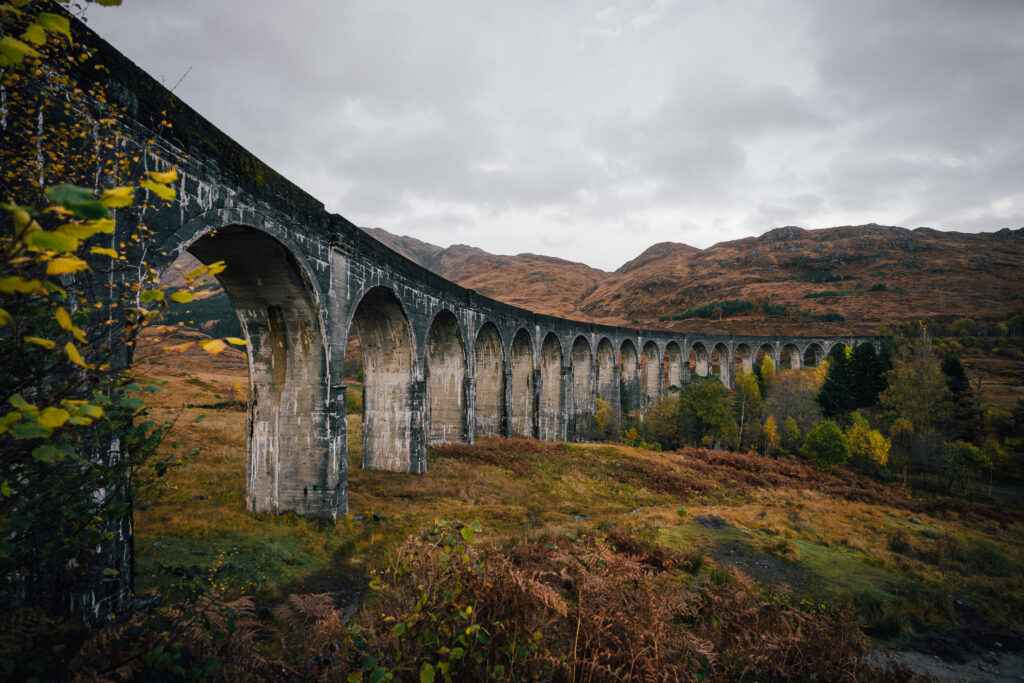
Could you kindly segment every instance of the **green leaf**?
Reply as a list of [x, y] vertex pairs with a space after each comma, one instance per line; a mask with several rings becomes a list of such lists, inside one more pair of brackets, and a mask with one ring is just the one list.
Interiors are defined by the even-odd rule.
[[45, 444], [33, 450], [32, 455], [35, 460], [46, 463], [53, 463], [63, 458], [64, 454], [51, 444]]
[[43, 12], [38, 15], [37, 20], [48, 32], [60, 33], [71, 39], [70, 27], [69, 22], [67, 17], [51, 13]]
[[393, 635], [398, 636], [402, 635], [406, 629], [406, 622], [399, 622], [393, 629]]
[[24, 241], [31, 246], [50, 251], [65, 252], [72, 252], [77, 250], [79, 246], [79, 240], [74, 236], [61, 232], [51, 232], [43, 230], [37, 230], [27, 235]]
[[46, 427], [35, 421], [24, 421], [16, 424], [11, 428], [10, 432], [13, 437], [18, 440], [41, 438], [46, 438], [52, 435], [52, 429]]
[[13, 515], [7, 518], [12, 530], [16, 532], [23, 532], [30, 528], [34, 520], [35, 514], [29, 513], [25, 515]]
[[108, 208], [98, 200], [92, 198], [92, 193], [90, 189], [69, 184], [63, 184], [48, 187], [44, 193], [52, 203], [61, 205], [72, 211], [76, 216], [88, 220], [106, 218], [110, 218], [110, 213]]
[[187, 291], [178, 291], [170, 295], [170, 298], [177, 303], [188, 303], [193, 301], [194, 297], [192, 293]]
[[11, 66], [21, 63], [26, 56], [31, 57], [39, 57], [39, 52], [25, 43], [8, 35], [0, 39], [0, 66]]
[[436, 673], [434, 668], [431, 663], [424, 662], [420, 670], [420, 683], [433, 683]]
[[140, 399], [135, 398], [131, 397], [126, 397], [121, 399], [120, 404], [122, 407], [133, 410], [138, 410], [145, 407], [145, 402]]
[[27, 402], [20, 393], [16, 393], [8, 399], [12, 406], [23, 413], [31, 413], [33, 414], [38, 413], [38, 408], [34, 405]]
[[0, 484], [0, 494], [7, 498], [11, 497], [12, 493], [12, 489], [9, 481], [5, 480]]
[[463, 539], [468, 543], [473, 543], [473, 538], [474, 532], [472, 527], [466, 526], [461, 529], [460, 532]]
[[155, 301], [163, 301], [165, 295], [163, 290], [159, 289], [155, 289], [151, 290], [144, 290], [140, 296], [140, 302], [147, 303]]
[[22, 39], [38, 46], [45, 44], [46, 40], [46, 33], [42, 25], [38, 23], [34, 23], [29, 25], [21, 36]]

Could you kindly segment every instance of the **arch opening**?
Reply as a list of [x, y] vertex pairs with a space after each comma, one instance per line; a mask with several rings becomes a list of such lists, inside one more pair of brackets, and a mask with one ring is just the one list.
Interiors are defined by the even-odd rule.
[[505, 398], [504, 352], [499, 332], [493, 323], [485, 323], [479, 331], [474, 346], [474, 374], [476, 385], [476, 401], [475, 434], [481, 437], [496, 436], [503, 434], [502, 422]]
[[363, 468], [407, 472], [422, 472], [425, 464], [413, 450], [413, 377], [414, 343], [409, 323], [397, 297], [387, 287], [376, 287], [367, 291], [356, 308], [349, 329], [354, 328], [362, 354], [364, 379], [363, 392], [362, 462]]
[[201, 236], [186, 249], [204, 265], [223, 260], [227, 267], [217, 277], [236, 315], [244, 338], [248, 340], [248, 366], [246, 506], [252, 512], [294, 511], [302, 515], [335, 518], [344, 508], [344, 475], [346, 463], [332, 456], [332, 430], [338, 429], [331, 421], [327, 364], [326, 337], [316, 296], [296, 258], [282, 242], [259, 230], [241, 226], [227, 226]]
[[825, 354], [823, 349], [818, 343], [812, 343], [807, 346], [803, 355], [803, 367], [818, 367], [825, 358]]
[[595, 356], [595, 363], [597, 392], [597, 397], [604, 401], [613, 407], [613, 414], [618, 412], [620, 391], [616, 379], [616, 365], [615, 354], [611, 341], [604, 337], [598, 344]]
[[757, 348], [755, 363], [762, 366], [766, 363], [770, 362], [772, 365], [772, 370], [776, 370], [776, 364], [773, 347], [770, 344], [764, 343]]
[[627, 339], [622, 343], [619, 353], [620, 399], [621, 411], [625, 414], [639, 409], [641, 404], [641, 383], [639, 359], [636, 347], [631, 340]]
[[801, 366], [801, 354], [794, 344], [790, 343], [783, 346], [779, 355], [779, 365], [781, 370], [800, 370]]
[[428, 445], [450, 442], [464, 442], [466, 438], [466, 405], [465, 396], [466, 354], [461, 330], [457, 321], [451, 311], [443, 310], [436, 316], [428, 332], [424, 353], [425, 409]]
[[555, 333], [549, 333], [542, 344], [540, 361], [541, 383], [540, 404], [538, 414], [538, 435], [541, 440], [555, 441], [564, 439], [563, 395], [562, 374], [563, 359], [561, 345]]
[[509, 356], [510, 365], [509, 436], [535, 437], [534, 400], [535, 387], [534, 372], [533, 345], [526, 329], [519, 329], [513, 339]]
[[744, 343], [739, 343], [736, 347], [733, 357], [733, 362], [732, 366], [734, 376], [740, 372], [749, 374], [753, 372], [754, 360], [754, 352], [748, 344]]
[[669, 342], [666, 347], [665, 353], [663, 357], [664, 375], [665, 379], [664, 384], [664, 392], [667, 394], [674, 387], [678, 389], [683, 385], [683, 371], [682, 354], [679, 345], [675, 342]]
[[691, 345], [688, 360], [691, 376], [705, 377], [709, 374], [711, 367], [709, 360], [709, 354], [707, 349], [702, 342], [695, 342]]
[[573, 432], [572, 439], [576, 441], [585, 441], [593, 438], [594, 426], [595, 399], [596, 395], [594, 382], [595, 364], [592, 360], [592, 355], [590, 345], [584, 337], [580, 336], [575, 340], [571, 352], [571, 364], [573, 388]]
[[644, 392], [644, 407], [650, 406], [661, 397], [662, 383], [662, 370], [661, 355], [654, 341], [648, 341], [643, 345], [642, 364], [642, 369]]
[[728, 348], [724, 343], [717, 343], [712, 350], [712, 354], [713, 374], [727, 387], [731, 388], [731, 371], [732, 364]]

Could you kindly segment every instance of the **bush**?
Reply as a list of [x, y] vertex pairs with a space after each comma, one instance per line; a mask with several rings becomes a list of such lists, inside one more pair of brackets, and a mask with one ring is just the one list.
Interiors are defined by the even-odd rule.
[[829, 471], [838, 465], [846, 462], [850, 456], [850, 450], [848, 441], [837, 423], [829, 419], [820, 422], [808, 433], [802, 449], [803, 455], [813, 462], [818, 469]]

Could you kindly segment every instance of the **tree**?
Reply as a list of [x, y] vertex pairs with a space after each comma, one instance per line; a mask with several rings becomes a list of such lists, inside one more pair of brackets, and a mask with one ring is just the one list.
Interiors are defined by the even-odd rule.
[[795, 419], [791, 416], [786, 416], [783, 428], [783, 445], [791, 452], [797, 449], [801, 442], [802, 433]]
[[738, 428], [737, 447], [741, 450], [745, 445], [745, 436], [748, 443], [753, 444], [757, 436], [755, 427], [760, 424], [764, 413], [764, 404], [758, 384], [752, 373], [740, 372], [736, 378], [734, 385], [734, 414]]
[[776, 375], [765, 397], [766, 412], [775, 417], [777, 423], [785, 424], [787, 417], [793, 417], [801, 433], [806, 433], [822, 418], [822, 411], [816, 397], [825, 374], [818, 368], [812, 368], [807, 370], [783, 372]]
[[605, 441], [613, 441], [618, 439], [618, 424], [612, 406], [601, 398], [596, 398], [595, 421], [595, 439]]
[[873, 429], [864, 417], [858, 412], [854, 412], [850, 424], [845, 433], [849, 446], [850, 454], [850, 461], [863, 472], [874, 473], [885, 467], [888, 461], [891, 445], [889, 441], [877, 430]]
[[[176, 170], [143, 170], [119, 147], [121, 113], [99, 85], [76, 84], [68, 74], [102, 72], [87, 48], [74, 44], [68, 14], [55, 12], [51, 3], [0, 2], [0, 57], [4, 128], [0, 154], [2, 227], [0, 231], [0, 403], [6, 408], [0, 426], [0, 608], [29, 604], [57, 614], [75, 612], [86, 619], [103, 619], [130, 596], [131, 558], [128, 542], [132, 498], [180, 460], [176, 455], [152, 459], [168, 427], [145, 420], [144, 392], [161, 388], [136, 384], [127, 369], [141, 327], [154, 322], [169, 302], [187, 303], [194, 297], [190, 288], [168, 295], [157, 284], [157, 275], [128, 251], [146, 236], [145, 218], [154, 207], [175, 199]], [[187, 277], [190, 283], [222, 266], [202, 266]], [[215, 353], [225, 347], [223, 340], [208, 340], [204, 348]]]
[[958, 357], [952, 354], [947, 354], [941, 364], [940, 369], [946, 379], [946, 383], [952, 398], [951, 419], [958, 437], [970, 439], [978, 437], [979, 417], [975, 404], [973, 390], [965, 369]]
[[845, 436], [836, 422], [832, 420], [826, 419], [817, 424], [808, 434], [802, 449], [803, 455], [813, 462], [818, 469], [828, 471], [848, 460], [850, 455], [850, 448]]
[[770, 457], [773, 451], [778, 448], [780, 441], [780, 437], [775, 420], [772, 416], [768, 416], [765, 421], [763, 426], [763, 430], [765, 446], [765, 455]]
[[908, 468], [912, 461], [915, 436], [913, 426], [906, 418], [897, 418], [890, 427], [890, 441], [891, 445], [890, 458], [890, 465], [902, 471], [904, 484], [907, 484], [907, 474]]
[[645, 412], [643, 422], [644, 440], [650, 443], [657, 443], [664, 449], [675, 449], [682, 445], [681, 436], [677, 427], [679, 404], [679, 396], [669, 395], [660, 398], [649, 406]]
[[921, 337], [915, 342], [902, 344], [895, 359], [893, 368], [888, 375], [888, 387], [881, 393], [880, 402], [892, 419], [903, 417], [909, 421], [917, 432], [941, 425], [949, 417], [952, 406], [952, 396], [932, 347], [931, 340], [926, 331], [922, 331]]
[[710, 377], [688, 382], [680, 392], [677, 422], [679, 432], [687, 443], [713, 448], [720, 443], [736, 436], [738, 429], [732, 414], [731, 398], [727, 390], [716, 377]]

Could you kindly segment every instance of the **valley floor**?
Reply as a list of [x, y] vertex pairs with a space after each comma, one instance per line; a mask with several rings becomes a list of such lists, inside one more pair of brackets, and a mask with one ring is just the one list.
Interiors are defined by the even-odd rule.
[[374, 575], [392, 566], [404, 538], [429, 533], [438, 518], [465, 523], [480, 521], [486, 542], [507, 550], [524, 541], [571, 539], [629, 534], [688, 559], [686, 581], [698, 586], [735, 571], [769, 594], [810, 612], [851, 614], [873, 644], [875, 664], [895, 664], [929, 675], [977, 680], [1015, 680], [1024, 657], [1024, 513], [1018, 508], [939, 497], [919, 498], [897, 485], [885, 485], [844, 470], [823, 474], [801, 461], [698, 449], [661, 453], [612, 444], [573, 444], [494, 439], [471, 445], [443, 445], [428, 450], [428, 474], [416, 476], [360, 469], [361, 432], [358, 418], [349, 418], [350, 515], [334, 526], [288, 515], [252, 517], [244, 509], [245, 417], [239, 358], [223, 357], [201, 366], [151, 368], [151, 374], [171, 379], [166, 393], [158, 394], [154, 416], [176, 418], [184, 450], [199, 445], [202, 453], [168, 475], [165, 489], [136, 510], [138, 589], [174, 595], [183, 578], [210, 581], [224, 596], [255, 595], [259, 603], [271, 607], [293, 594], [329, 593], [356, 618], [375, 604], [364, 588]]

